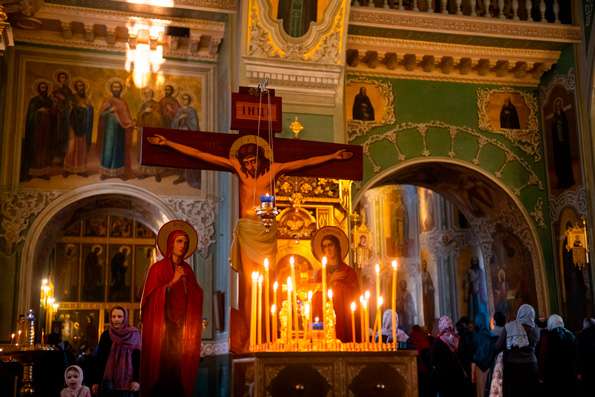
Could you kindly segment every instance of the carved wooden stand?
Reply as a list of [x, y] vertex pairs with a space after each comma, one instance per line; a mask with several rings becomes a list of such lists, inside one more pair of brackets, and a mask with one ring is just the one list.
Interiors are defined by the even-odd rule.
[[258, 353], [234, 358], [232, 366], [233, 388], [232, 396], [237, 397], [249, 396], [260, 397], [290, 397], [294, 396], [323, 397], [376, 397], [387, 396], [418, 397], [418, 389], [416, 351], [400, 350], [396, 352], [284, 352]]

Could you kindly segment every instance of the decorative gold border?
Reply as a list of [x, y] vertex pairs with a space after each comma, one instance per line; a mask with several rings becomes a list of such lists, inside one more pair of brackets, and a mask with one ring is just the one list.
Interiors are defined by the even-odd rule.
[[[541, 137], [539, 133], [537, 117], [537, 101], [534, 95], [530, 93], [508, 87], [503, 87], [495, 89], [487, 89], [479, 88], [477, 91], [477, 99], [479, 126], [480, 129], [505, 136], [510, 141], [524, 152], [533, 157], [535, 162], [539, 161], [542, 157], [541, 142]], [[490, 96], [495, 93], [516, 93], [521, 95], [529, 109], [528, 122], [528, 129], [495, 129], [491, 128], [488, 117], [488, 105], [490, 100]]]
[[387, 80], [380, 80], [374, 79], [361, 75], [348, 75], [346, 81], [346, 85], [354, 83], [363, 83], [375, 86], [379, 89], [384, 99], [384, 113], [381, 120], [379, 122], [371, 121], [349, 120], [347, 123], [347, 130], [348, 140], [351, 141], [357, 137], [367, 134], [372, 128], [392, 124], [396, 122], [395, 105], [395, 101], [392, 84]]

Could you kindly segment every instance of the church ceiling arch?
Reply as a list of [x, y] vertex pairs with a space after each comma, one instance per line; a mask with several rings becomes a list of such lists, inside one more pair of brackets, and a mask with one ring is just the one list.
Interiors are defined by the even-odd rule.
[[487, 264], [498, 253], [494, 251], [494, 237], [501, 234], [513, 235], [522, 242], [529, 255], [534, 276], [537, 302], [541, 310], [546, 310], [549, 306], [547, 281], [545, 274], [545, 265], [541, 242], [543, 231], [537, 228], [535, 218], [525, 207], [518, 196], [500, 180], [474, 164], [454, 159], [442, 158], [418, 158], [403, 161], [388, 167], [367, 180], [358, 189], [354, 199], [354, 208], [361, 201], [366, 191], [370, 188], [387, 184], [416, 185], [436, 191], [454, 204], [469, 221]]

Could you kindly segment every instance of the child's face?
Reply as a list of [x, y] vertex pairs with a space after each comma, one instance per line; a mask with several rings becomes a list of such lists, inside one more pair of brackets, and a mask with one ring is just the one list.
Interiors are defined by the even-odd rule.
[[69, 370], [67, 374], [66, 379], [67, 386], [72, 389], [75, 389], [80, 384], [79, 379], [79, 375], [78, 371], [73, 370]]

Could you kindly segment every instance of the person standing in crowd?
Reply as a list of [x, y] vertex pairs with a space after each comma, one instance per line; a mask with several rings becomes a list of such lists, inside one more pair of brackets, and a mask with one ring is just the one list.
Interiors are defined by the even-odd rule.
[[110, 328], [102, 333], [95, 355], [92, 388], [93, 394], [105, 397], [131, 397], [136, 395], [140, 388], [139, 380], [140, 370], [140, 352], [141, 340], [139, 330], [129, 325], [127, 311], [119, 305], [110, 310]]
[[547, 321], [547, 344], [542, 356], [540, 357], [543, 365], [543, 377], [545, 396], [575, 396], [577, 391], [576, 384], [576, 339], [572, 332], [565, 328], [563, 320], [558, 314], [552, 314]]
[[577, 338], [578, 352], [578, 375], [581, 385], [581, 396], [587, 397], [592, 395], [595, 388], [595, 318], [585, 318], [583, 321], [583, 330], [579, 333]]
[[[460, 339], [458, 353], [459, 360], [463, 366], [465, 373], [469, 375], [470, 380], [474, 378], [472, 376], [473, 373], [472, 368], [472, 364], [474, 352], [474, 338], [473, 325], [468, 316], [462, 316], [456, 324], [456, 329]], [[474, 394], [472, 387], [473, 386], [470, 381], [467, 385], [468, 389], [463, 392], [462, 390], [460, 396], [470, 396]], [[485, 316], [481, 318], [485, 321]]]
[[442, 397], [459, 397], [466, 396], [463, 391], [468, 390], [470, 386], [470, 379], [469, 374], [465, 372], [458, 355], [459, 345], [459, 337], [456, 333], [451, 319], [447, 316], [442, 316], [438, 322], [438, 336], [433, 343], [431, 349], [431, 382], [434, 390]]
[[60, 393], [60, 397], [91, 397], [90, 391], [88, 387], [83, 385], [83, 371], [78, 365], [72, 365], [67, 367], [64, 373], [65, 382], [66, 386]]
[[484, 396], [489, 371], [493, 364], [495, 357], [495, 344], [498, 338], [491, 333], [485, 325], [487, 322], [485, 314], [481, 313], [476, 316], [475, 323], [475, 331], [473, 334], [473, 343], [474, 347], [473, 362], [474, 377], [476, 386], [476, 391], [475, 395], [478, 397]]
[[408, 341], [410, 346], [417, 351], [418, 355], [417, 357], [418, 371], [419, 397], [434, 397], [430, 383], [430, 377], [429, 377], [431, 365], [431, 358], [430, 349], [432, 342], [432, 338], [425, 329], [418, 325], [413, 325], [410, 336]]
[[519, 307], [517, 313], [516, 320], [507, 323], [496, 344], [496, 349], [504, 351], [503, 362], [504, 375], [503, 380], [503, 395], [506, 397], [525, 397], [537, 394], [538, 384], [538, 369], [537, 358], [535, 352], [536, 346], [539, 340], [539, 331], [536, 326], [535, 321], [535, 309], [530, 305], [524, 304]]

